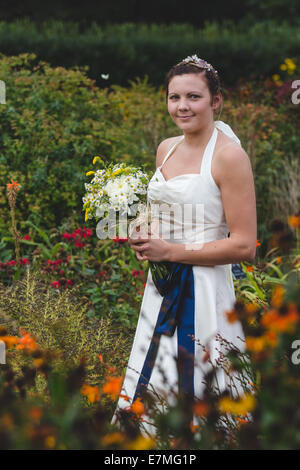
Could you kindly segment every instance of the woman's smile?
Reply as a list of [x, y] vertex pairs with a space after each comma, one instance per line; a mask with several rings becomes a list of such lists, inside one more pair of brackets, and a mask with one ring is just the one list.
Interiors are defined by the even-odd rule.
[[180, 119], [181, 119], [185, 120], [193, 117], [193, 115], [188, 115], [186, 116], [176, 116]]

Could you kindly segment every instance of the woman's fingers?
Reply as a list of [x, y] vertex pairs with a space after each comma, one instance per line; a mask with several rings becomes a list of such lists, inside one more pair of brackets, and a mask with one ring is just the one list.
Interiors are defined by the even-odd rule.
[[138, 252], [136, 252], [136, 258], [140, 261], [144, 261], [145, 257], [144, 259], [143, 255]]
[[138, 252], [142, 252], [148, 249], [149, 247], [149, 245], [147, 244], [139, 244], [134, 246], [133, 245], [133, 249]]

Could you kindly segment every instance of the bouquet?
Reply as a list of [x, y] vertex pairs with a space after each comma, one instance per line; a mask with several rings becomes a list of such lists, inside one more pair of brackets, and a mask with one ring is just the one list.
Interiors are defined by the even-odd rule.
[[[152, 221], [151, 216], [151, 209], [148, 204], [147, 199], [147, 189], [149, 181], [149, 176], [145, 172], [138, 168], [131, 166], [126, 166], [126, 163], [114, 164], [111, 163], [104, 168], [96, 171], [87, 171], [86, 176], [94, 175], [90, 183], [85, 183], [86, 193], [82, 199], [85, 212], [85, 221], [94, 218], [99, 220], [96, 231], [98, 238], [109, 238], [109, 235], [126, 237], [128, 232], [131, 237], [135, 230], [144, 235], [149, 233], [149, 227]], [[168, 263], [159, 263], [149, 262], [149, 264], [154, 282], [156, 283], [162, 279], [167, 279], [169, 274]], [[96, 156], [93, 160], [93, 165], [97, 162], [104, 165], [100, 157]]]

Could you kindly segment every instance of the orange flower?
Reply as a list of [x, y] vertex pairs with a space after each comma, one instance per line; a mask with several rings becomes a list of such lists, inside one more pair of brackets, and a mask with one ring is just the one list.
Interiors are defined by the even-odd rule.
[[245, 304], [245, 309], [247, 314], [251, 315], [255, 314], [258, 310], [259, 308], [257, 304], [253, 303], [248, 303], [250, 304]]
[[19, 338], [14, 336], [0, 336], [0, 340], [4, 342], [7, 348], [10, 348], [15, 345], [19, 343]]
[[90, 403], [93, 403], [100, 400], [100, 397], [99, 390], [98, 386], [92, 386], [85, 384], [84, 384], [81, 390], [81, 394], [87, 396], [88, 399]]
[[28, 351], [32, 351], [38, 349], [38, 346], [33, 337], [32, 338], [28, 332], [27, 334], [24, 330], [23, 334], [24, 333], [19, 340], [19, 343], [16, 348], [19, 349], [23, 349]]
[[33, 421], [38, 422], [39, 422], [41, 418], [43, 413], [43, 409], [41, 407], [35, 406], [29, 410], [29, 416]]
[[264, 336], [266, 344], [271, 347], [275, 347], [276, 346], [278, 342], [278, 338], [276, 332], [274, 331], [268, 331]]
[[246, 348], [254, 353], [259, 353], [266, 349], [266, 348], [275, 347], [277, 343], [278, 340], [275, 331], [268, 331], [265, 335], [258, 337], [249, 337], [251, 336], [246, 337]]
[[246, 336], [246, 347], [249, 351], [256, 352], [260, 352], [264, 349], [265, 345], [265, 343], [263, 337], [252, 337], [248, 336], [247, 338]]
[[123, 379], [122, 375], [121, 377], [107, 377], [107, 382], [103, 385], [102, 390], [103, 393], [109, 395], [112, 400], [116, 399], [119, 395], [121, 390]]
[[238, 425], [240, 426], [242, 424], [249, 424], [249, 420], [247, 419], [242, 418], [237, 416], [236, 419]]
[[298, 215], [293, 215], [289, 217], [288, 216], [288, 221], [289, 225], [293, 228], [298, 228], [300, 225], [300, 216]]
[[276, 259], [276, 263], [279, 264], [282, 262], [282, 258], [281, 257], [277, 257]]
[[38, 369], [39, 368], [45, 364], [44, 358], [36, 358], [38, 359], [34, 359], [33, 363], [34, 367]]
[[256, 240], [256, 247], [261, 245], [262, 244], [258, 241], [260, 240]]
[[288, 304], [288, 312], [285, 314], [281, 314], [276, 309], [272, 309], [265, 313], [261, 320], [261, 324], [268, 327], [272, 330], [279, 332], [291, 332], [299, 321], [299, 317], [296, 305], [290, 301]]
[[238, 317], [237, 313], [235, 309], [233, 309], [231, 310], [226, 312], [227, 319], [229, 323], [233, 323], [237, 321], [238, 321]]
[[193, 413], [194, 411], [195, 416], [207, 416], [207, 415], [209, 411], [209, 405], [203, 401], [199, 401], [197, 402], [196, 402], [193, 408]]
[[191, 421], [190, 426], [190, 431], [194, 434], [200, 427], [199, 425], [195, 425], [194, 426], [193, 421]]
[[137, 415], [138, 417], [142, 416], [145, 412], [145, 409], [143, 403], [141, 402], [141, 398], [137, 398], [134, 402], [130, 407], [131, 411]]
[[100, 354], [97, 355], [97, 356], [101, 364], [102, 362], [103, 364], [103, 356]]
[[11, 191], [18, 191], [20, 187], [20, 185], [17, 181], [13, 181], [13, 179], [11, 179], [11, 183], [8, 183], [7, 185], [7, 189]]
[[272, 293], [271, 305], [276, 308], [279, 308], [282, 304], [284, 296], [285, 291], [283, 286], [281, 285], [275, 286]]
[[2, 424], [6, 429], [7, 430], [12, 430], [14, 427], [14, 423], [12, 414], [6, 413], [4, 414], [3, 415], [1, 419], [2, 423]]
[[253, 266], [247, 266], [247, 271], [249, 272], [253, 272], [253, 268], [254, 270]]
[[120, 394], [119, 396], [125, 400], [125, 401], [130, 402], [130, 397], [129, 397], [126, 395]]

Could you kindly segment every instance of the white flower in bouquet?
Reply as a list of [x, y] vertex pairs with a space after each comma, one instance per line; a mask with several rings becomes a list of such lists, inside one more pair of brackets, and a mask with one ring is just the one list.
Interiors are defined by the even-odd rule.
[[[115, 211], [123, 214], [126, 213], [130, 216], [133, 215], [131, 206], [135, 203], [146, 203], [146, 197], [149, 178], [147, 174], [138, 168], [121, 163], [116, 165], [110, 164], [107, 168], [86, 173], [87, 176], [93, 174], [94, 176], [91, 182], [85, 184], [86, 194], [82, 199], [85, 212], [85, 220], [102, 217], [106, 214], [107, 207], [111, 207]], [[93, 164], [98, 160], [103, 163], [100, 157], [94, 157]]]

